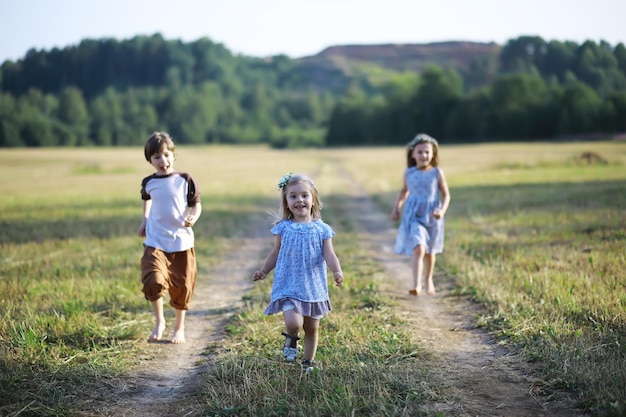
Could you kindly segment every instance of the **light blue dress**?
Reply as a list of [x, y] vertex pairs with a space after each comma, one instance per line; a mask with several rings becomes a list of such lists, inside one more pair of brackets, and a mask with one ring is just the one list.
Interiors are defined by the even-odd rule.
[[326, 315], [332, 308], [329, 298], [327, 278], [327, 265], [323, 256], [323, 241], [332, 238], [335, 234], [332, 228], [321, 220], [317, 220], [307, 223], [297, 223], [287, 219], [279, 222], [271, 229], [272, 235], [281, 235], [281, 244], [274, 273], [270, 305], [266, 309], [264, 313], [268, 315], [282, 312], [283, 303], [287, 300], [293, 303], [297, 312], [303, 316], [312, 317]]
[[432, 212], [440, 206], [438, 181], [440, 172], [436, 167], [428, 170], [420, 170], [415, 167], [408, 167], [405, 173], [407, 186], [409, 194], [404, 204], [402, 216], [397, 235], [394, 251], [398, 254], [412, 254], [414, 249], [418, 245], [426, 246], [426, 253], [436, 254], [443, 252], [444, 234], [444, 219], [435, 219]]

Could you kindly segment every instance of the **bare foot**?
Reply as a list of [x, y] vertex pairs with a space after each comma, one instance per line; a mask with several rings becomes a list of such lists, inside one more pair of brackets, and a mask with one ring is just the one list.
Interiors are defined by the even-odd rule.
[[436, 292], [435, 288], [433, 284], [429, 284], [427, 287], [427, 293], [428, 295], [432, 295], [436, 294]]
[[171, 343], [176, 344], [183, 344], [186, 342], [185, 337], [184, 328], [180, 328], [182, 329], [175, 330], [172, 339], [171, 338]]
[[148, 341], [150, 342], [155, 341], [159, 341], [162, 337], [163, 333], [165, 329], [165, 322], [163, 321], [159, 321], [161, 322], [157, 322], [152, 332], [149, 337]]

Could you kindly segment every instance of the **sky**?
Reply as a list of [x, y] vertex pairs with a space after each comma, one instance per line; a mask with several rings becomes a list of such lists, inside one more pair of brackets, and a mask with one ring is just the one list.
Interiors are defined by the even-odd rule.
[[0, 62], [21, 59], [29, 49], [46, 50], [76, 45], [83, 39], [113, 38], [123, 40], [139, 35], [161, 34], [165, 39], [192, 42], [204, 37], [223, 45], [236, 54], [260, 57], [282, 54], [295, 58], [317, 54], [327, 47], [337, 45], [352, 45], [424, 43], [451, 41], [495, 42], [503, 46], [508, 40], [524, 35], [541, 36], [544, 40], [573, 41], [580, 44], [588, 40], [609, 42], [613, 47], [621, 42], [626, 44], [626, 1], [622, 0], [387, 0], [99, 0], [0, 0]]

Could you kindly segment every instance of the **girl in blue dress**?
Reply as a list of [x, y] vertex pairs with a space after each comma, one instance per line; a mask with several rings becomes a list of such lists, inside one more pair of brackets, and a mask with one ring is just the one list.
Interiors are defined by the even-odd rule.
[[320, 319], [331, 310], [327, 280], [327, 267], [333, 272], [336, 285], [341, 286], [343, 282], [343, 275], [340, 263], [333, 249], [332, 238], [335, 234], [332, 228], [321, 220], [321, 212], [322, 204], [313, 182], [309, 177], [299, 174], [288, 174], [282, 177], [278, 185], [281, 192], [281, 203], [276, 222], [271, 230], [274, 237], [274, 246], [261, 268], [253, 274], [253, 281], [264, 279], [275, 267], [270, 303], [264, 313], [268, 315], [282, 312], [286, 329], [283, 350], [284, 359], [290, 362], [295, 361], [298, 353], [297, 342], [300, 338], [300, 329], [304, 330], [304, 348], [302, 364], [308, 371], [314, 368], [314, 360], [318, 344], [318, 332]]
[[398, 195], [391, 214], [392, 220], [398, 220], [400, 216], [400, 207], [404, 208], [396, 239], [395, 250], [396, 254], [408, 254], [412, 255], [413, 286], [408, 292], [412, 295], [418, 296], [422, 289], [422, 276], [426, 282], [427, 294], [431, 295], [435, 294], [435, 288], [433, 282], [433, 276], [436, 254], [443, 252], [444, 234], [444, 217], [450, 202], [450, 194], [444, 173], [439, 167], [438, 142], [427, 134], [419, 133], [407, 146], [407, 167], [404, 172], [403, 185]]

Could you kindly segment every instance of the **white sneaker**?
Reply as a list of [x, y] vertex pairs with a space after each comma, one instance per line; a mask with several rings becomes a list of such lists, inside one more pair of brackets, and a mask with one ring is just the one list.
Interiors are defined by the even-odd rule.
[[288, 362], [294, 362], [296, 358], [298, 353], [298, 349], [296, 348], [289, 347], [285, 347], [284, 346], [283, 351], [284, 360]]

